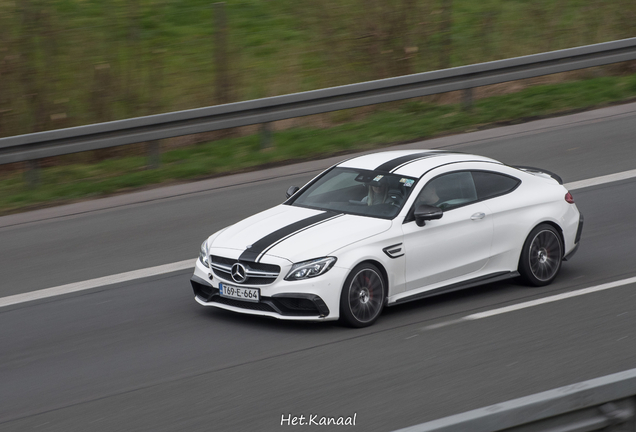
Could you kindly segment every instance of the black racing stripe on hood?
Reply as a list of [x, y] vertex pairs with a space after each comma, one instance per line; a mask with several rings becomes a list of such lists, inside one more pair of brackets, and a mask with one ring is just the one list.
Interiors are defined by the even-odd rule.
[[250, 248], [245, 250], [239, 257], [239, 261], [255, 262], [260, 254], [284, 238], [304, 229], [312, 225], [333, 217], [339, 215], [339, 213], [328, 211], [299, 221], [298, 221], [277, 230], [262, 238], [253, 244]]
[[399, 157], [386, 162], [376, 168], [376, 171], [390, 172], [398, 167], [414, 160], [429, 157], [435, 156], [439, 153], [430, 151], [428, 152], [416, 153]]

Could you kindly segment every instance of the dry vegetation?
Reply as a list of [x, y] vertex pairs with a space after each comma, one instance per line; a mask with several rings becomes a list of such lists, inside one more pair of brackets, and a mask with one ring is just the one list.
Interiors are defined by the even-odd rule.
[[636, 35], [636, 2], [629, 0], [531, 0], [393, 0], [319, 0], [314, 2], [249, 0], [229, 0], [225, 7], [227, 31], [224, 40], [215, 45], [215, 29], [220, 26], [211, 1], [193, 0], [0, 0], [0, 137], [202, 106], [223, 102], [270, 96], [467, 64], [629, 37]]

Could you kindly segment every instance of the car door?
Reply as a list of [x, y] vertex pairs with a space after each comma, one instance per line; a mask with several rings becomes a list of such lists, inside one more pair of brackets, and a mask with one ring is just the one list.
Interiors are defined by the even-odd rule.
[[468, 276], [484, 267], [489, 260], [493, 233], [493, 223], [488, 207], [478, 200], [473, 179], [470, 171], [457, 171], [440, 175], [428, 181], [416, 199], [410, 214], [420, 204], [433, 205], [442, 209], [444, 213], [441, 219], [428, 221], [422, 226], [418, 226], [413, 218], [408, 216], [402, 226], [404, 237], [405, 267], [406, 290], [414, 290], [442, 282]]
[[482, 170], [472, 172], [473, 178], [477, 192], [478, 199], [486, 204], [490, 210], [494, 227], [493, 238], [488, 266], [491, 272], [511, 271], [517, 268], [520, 250], [527, 234], [527, 216], [532, 213], [525, 205], [531, 205], [529, 200], [520, 202], [518, 198], [511, 197], [510, 193], [514, 191], [521, 185], [521, 180], [513, 175], [513, 169], [506, 168], [509, 173], [497, 172]]

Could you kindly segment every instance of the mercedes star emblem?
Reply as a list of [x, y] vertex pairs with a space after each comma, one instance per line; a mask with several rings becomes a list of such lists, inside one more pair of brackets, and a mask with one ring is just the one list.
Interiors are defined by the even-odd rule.
[[231, 275], [233, 280], [238, 283], [244, 283], [247, 278], [246, 270], [245, 266], [240, 263], [236, 263], [232, 266], [231, 271]]

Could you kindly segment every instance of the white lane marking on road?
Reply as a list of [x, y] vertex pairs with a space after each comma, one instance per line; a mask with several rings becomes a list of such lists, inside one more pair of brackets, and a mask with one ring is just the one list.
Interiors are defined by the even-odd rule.
[[555, 295], [521, 303], [474, 314], [463, 317], [462, 320], [473, 320], [485, 318], [510, 312], [558, 301], [570, 298], [584, 295], [618, 287], [634, 283], [636, 283], [636, 277], [630, 278], [603, 284], [578, 290]]
[[532, 307], [588, 294], [636, 283], [636, 277], [626, 279], [564, 293], [530, 301], [469, 315], [458, 319], [446, 321], [434, 324], [421, 328], [422, 331], [433, 330], [459, 323], [485, 318]]
[[194, 268], [195, 264], [195, 259], [191, 259], [174, 263], [147, 268], [94, 279], [59, 286], [15, 295], [0, 298], [0, 307], [12, 305], [61, 295], [119, 283], [172, 272]]
[[585, 188], [628, 179], [636, 177], [636, 168], [635, 170], [631, 170], [613, 174], [583, 180], [567, 183], [563, 185], [569, 190], [573, 190]]
[[462, 318], [454, 320], [446, 321], [439, 323], [433, 324], [422, 328], [422, 330], [432, 330], [436, 329], [455, 324], [463, 322], [465, 320]]
[[[0, 307], [3, 307], [16, 304], [65, 294], [137, 279], [168, 273], [174, 271], [189, 269], [194, 267], [194, 259], [123, 273], [104, 277], [25, 293], [0, 298]], [[632, 178], [636, 177], [636, 170], [631, 170], [622, 172], [564, 184], [568, 190], [574, 190]], [[423, 328], [428, 330], [456, 323], [462, 319], [451, 322], [436, 324]]]

